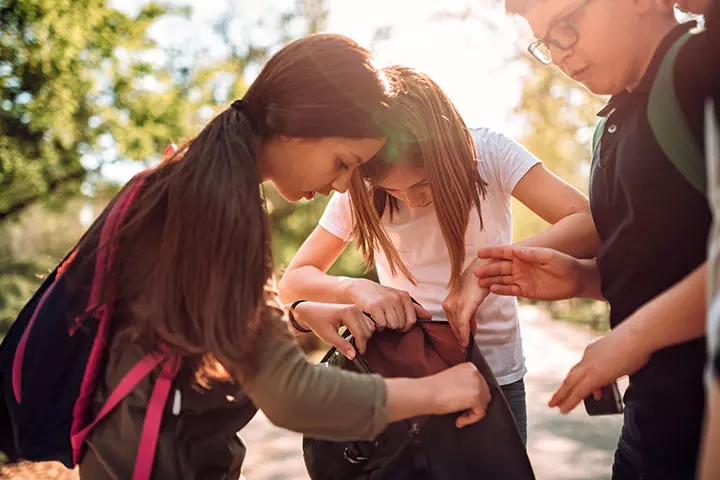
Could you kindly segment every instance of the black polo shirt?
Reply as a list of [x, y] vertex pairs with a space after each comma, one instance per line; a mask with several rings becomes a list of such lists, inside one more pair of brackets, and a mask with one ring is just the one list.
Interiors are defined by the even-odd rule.
[[[711, 214], [706, 198], [688, 182], [665, 155], [656, 141], [647, 118], [649, 93], [661, 62], [670, 46], [696, 23], [692, 22], [674, 28], [660, 44], [645, 75], [635, 90], [614, 96], [598, 115], [607, 117], [597, 159], [594, 164], [590, 188], [591, 209], [602, 243], [597, 256], [603, 294], [611, 306], [611, 326], [616, 326], [641, 306], [677, 283], [705, 261]], [[702, 374], [706, 356], [704, 340], [697, 340], [665, 349], [655, 354], [647, 366], [631, 378], [631, 384], [626, 401], [634, 395], [683, 382], [702, 383]], [[709, 61], [705, 32], [688, 41], [677, 57], [675, 83], [678, 99], [698, 143], [702, 144], [705, 99], [709, 91], [709, 77], [705, 73]], [[681, 315], [676, 321], [684, 322]]]

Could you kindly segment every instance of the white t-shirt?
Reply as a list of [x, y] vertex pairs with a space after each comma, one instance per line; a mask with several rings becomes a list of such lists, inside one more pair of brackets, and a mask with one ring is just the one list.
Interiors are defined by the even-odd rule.
[[[376, 267], [380, 284], [406, 291], [438, 319], [446, 319], [442, 304], [449, 292], [448, 285], [450, 277], [450, 257], [433, 206], [412, 209], [399, 202], [399, 208], [390, 221], [387, 214], [382, 220], [384, 228], [403, 261], [418, 282], [415, 286], [400, 273], [392, 275], [386, 256], [380, 251], [376, 252]], [[477, 251], [480, 247], [512, 243], [511, 194], [517, 183], [539, 160], [519, 144], [498, 133], [485, 129], [471, 130], [478, 152], [478, 172], [489, 185], [487, 195], [481, 205], [484, 229], [480, 229], [479, 217], [474, 209], [471, 213], [466, 235], [466, 256], [463, 270], [476, 258]], [[522, 379], [526, 371], [523, 356], [517, 314], [517, 303], [514, 297], [497, 296], [491, 294], [478, 309], [476, 341], [502, 386]], [[330, 201], [319, 223], [325, 230], [343, 240], [349, 241], [352, 228], [352, 218], [348, 194], [335, 194]]]

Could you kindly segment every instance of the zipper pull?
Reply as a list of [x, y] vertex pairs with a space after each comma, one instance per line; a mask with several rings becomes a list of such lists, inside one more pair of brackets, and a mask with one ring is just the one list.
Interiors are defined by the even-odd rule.
[[429, 465], [428, 459], [425, 450], [421, 448], [422, 444], [420, 438], [420, 423], [416, 421], [411, 423], [410, 432], [411, 441], [414, 447], [412, 454], [413, 454], [413, 458], [414, 470], [417, 472], [423, 472], [428, 471]]

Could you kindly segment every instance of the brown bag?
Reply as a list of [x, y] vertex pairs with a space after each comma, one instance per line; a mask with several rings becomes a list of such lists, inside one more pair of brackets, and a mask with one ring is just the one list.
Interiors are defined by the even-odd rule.
[[489, 366], [473, 340], [465, 353], [458, 343], [447, 322], [420, 321], [408, 332], [386, 330], [375, 333], [368, 343], [367, 351], [350, 362], [334, 348], [329, 351], [322, 362], [334, 367], [365, 373], [377, 373], [386, 378], [401, 377], [417, 378], [437, 373], [465, 361], [471, 361], [479, 370], [489, 385], [492, 398], [485, 418], [475, 424], [459, 429], [454, 425], [458, 414], [420, 417], [392, 423], [372, 442], [331, 442], [304, 438], [303, 442], [305, 463], [311, 478], [315, 480], [448, 479], [458, 480], [471, 479], [533, 479], [534, 475], [525, 447], [508, 404]]

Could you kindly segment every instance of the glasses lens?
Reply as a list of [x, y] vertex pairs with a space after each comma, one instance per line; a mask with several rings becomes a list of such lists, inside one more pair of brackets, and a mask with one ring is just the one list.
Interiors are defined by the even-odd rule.
[[547, 36], [547, 40], [561, 49], [568, 49], [575, 45], [578, 39], [578, 35], [574, 26], [567, 21], [562, 21], [553, 27]]
[[544, 42], [537, 41], [532, 43], [528, 49], [531, 54], [535, 58], [540, 62], [546, 65], [552, 63], [552, 58], [551, 53], [549, 48]]

